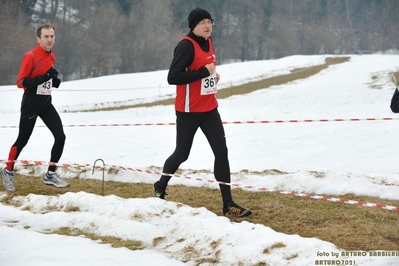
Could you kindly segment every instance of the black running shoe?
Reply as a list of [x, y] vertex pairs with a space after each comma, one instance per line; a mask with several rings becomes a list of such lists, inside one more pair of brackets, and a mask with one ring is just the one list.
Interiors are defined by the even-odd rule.
[[224, 206], [223, 210], [223, 214], [228, 217], [243, 217], [251, 215], [253, 213], [248, 209], [246, 209], [234, 203], [232, 204], [226, 208]]
[[154, 188], [153, 193], [154, 197], [159, 197], [157, 198], [164, 199], [165, 197], [165, 195], [167, 195], [164, 189], [160, 188], [159, 181], [158, 181], [154, 183]]

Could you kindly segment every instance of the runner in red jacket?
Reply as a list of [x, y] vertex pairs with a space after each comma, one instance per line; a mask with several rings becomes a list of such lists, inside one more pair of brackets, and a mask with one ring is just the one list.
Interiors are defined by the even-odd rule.
[[176, 147], [174, 152], [165, 162], [163, 172], [170, 175], [162, 175], [159, 181], [154, 184], [154, 196], [164, 199], [167, 185], [171, 177], [182, 163], [187, 160], [191, 149], [195, 133], [200, 127], [205, 135], [211, 147], [215, 157], [214, 168], [214, 174], [220, 188], [223, 202], [223, 214], [227, 216], [242, 217], [250, 215], [251, 211], [236, 204], [232, 198], [230, 185], [225, 185], [220, 183], [231, 183], [230, 170], [224, 128], [218, 110], [218, 103], [216, 98], [217, 86], [220, 77], [216, 70], [216, 58], [211, 37], [213, 20], [208, 11], [197, 7], [189, 15], [188, 20], [191, 31], [179, 42], [174, 51], [174, 56], [168, 74], [168, 83], [176, 85], [176, 94], [175, 105], [177, 120], [176, 126], [177, 132]]
[[[41, 26], [37, 30], [37, 36], [38, 46], [26, 53], [23, 59], [17, 79], [17, 87], [24, 89], [24, 92], [21, 104], [21, 112], [19, 126], [19, 133], [16, 141], [11, 147], [6, 168], [2, 169], [1, 174], [3, 181], [3, 187], [8, 191], [15, 191], [14, 178], [14, 163], [27, 143], [33, 131], [37, 117], [40, 117], [53, 135], [55, 140], [51, 152], [50, 162], [54, 163], [58, 162], [62, 154], [66, 137], [63, 130], [62, 122], [58, 113], [52, 104], [51, 92], [53, 87], [59, 88], [61, 81], [58, 77], [58, 72], [54, 67], [56, 57], [52, 50], [55, 40], [55, 30], [53, 26], [46, 24]], [[56, 175], [56, 167], [54, 164], [49, 166], [46, 175], [43, 179], [43, 183], [59, 187], [66, 187], [70, 185], [67, 182]]]

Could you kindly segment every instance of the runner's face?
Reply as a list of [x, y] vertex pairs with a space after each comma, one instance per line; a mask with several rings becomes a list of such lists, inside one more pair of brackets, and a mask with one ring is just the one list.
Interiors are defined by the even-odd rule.
[[197, 24], [193, 31], [194, 34], [198, 36], [202, 37], [207, 40], [211, 35], [211, 34], [213, 27], [213, 22], [209, 19], [204, 19]]
[[52, 28], [43, 28], [41, 32], [41, 36], [36, 38], [41, 47], [48, 52], [51, 51], [52, 48], [55, 42], [55, 36], [54, 29]]

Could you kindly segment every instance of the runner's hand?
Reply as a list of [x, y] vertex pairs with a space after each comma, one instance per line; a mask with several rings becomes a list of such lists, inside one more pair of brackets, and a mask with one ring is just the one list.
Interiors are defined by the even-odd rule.
[[53, 87], [58, 88], [59, 88], [61, 81], [60, 79], [56, 78], [54, 78], [52, 82], [53, 86]]
[[53, 78], [57, 78], [58, 76], [58, 71], [56, 69], [52, 68], [50, 68], [46, 73], [46, 74], [48, 78], [48, 79]]
[[215, 71], [216, 70], [215, 65], [214, 63], [210, 63], [212, 64], [208, 64], [204, 66], [208, 69], [209, 74], [212, 75]]

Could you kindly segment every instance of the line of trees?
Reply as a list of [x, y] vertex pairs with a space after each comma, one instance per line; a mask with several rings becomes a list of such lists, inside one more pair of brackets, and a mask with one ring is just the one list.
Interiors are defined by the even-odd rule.
[[197, 6], [207, 9], [212, 15], [215, 21], [212, 35], [220, 64], [237, 61], [275, 59], [295, 54], [347, 54], [374, 51], [396, 50], [399, 37], [397, 26], [399, 22], [399, 1], [395, 0], [226, 0], [84, 0], [1, 0], [0, 5], [0, 44], [2, 48], [0, 64], [0, 85], [14, 84], [22, 57], [28, 50], [36, 45], [35, 28], [40, 24], [47, 22], [56, 26], [56, 43], [54, 47], [57, 57], [56, 67], [62, 75], [63, 81], [120, 73], [130, 73], [168, 69], [176, 43], [188, 32], [187, 19], [189, 12]]

